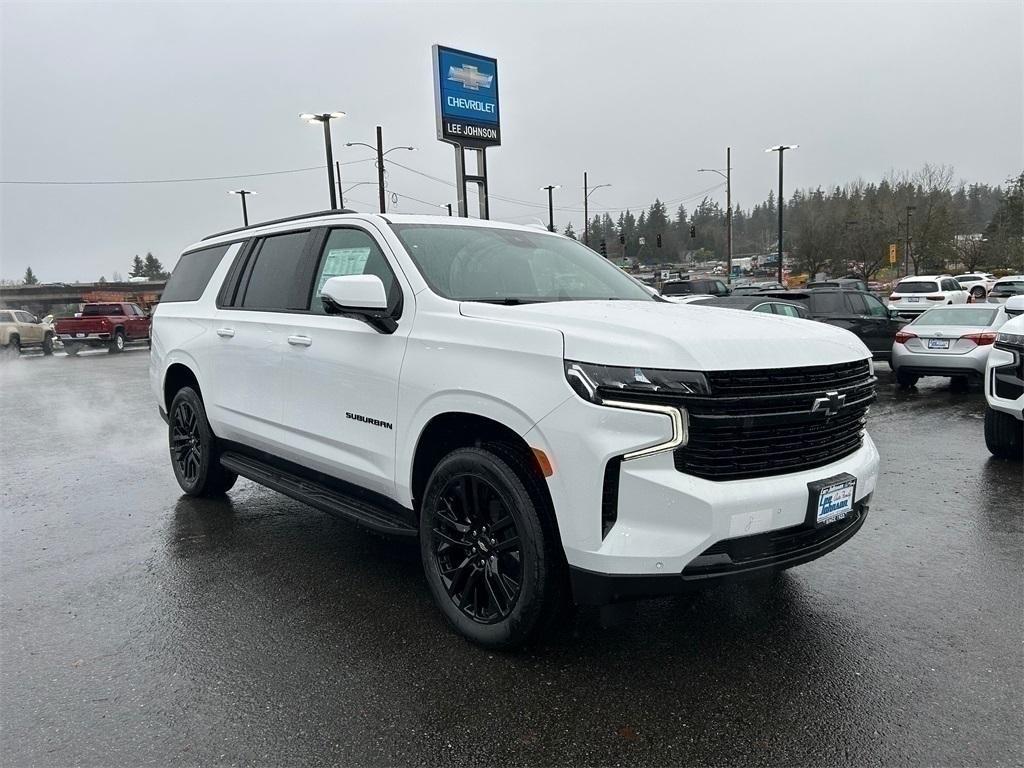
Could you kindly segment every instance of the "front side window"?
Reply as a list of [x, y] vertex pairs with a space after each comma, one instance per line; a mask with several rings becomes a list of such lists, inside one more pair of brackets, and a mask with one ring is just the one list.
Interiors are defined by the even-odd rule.
[[774, 307], [776, 314], [799, 318], [801, 316], [799, 310], [794, 306], [786, 304], [775, 304]]
[[549, 234], [480, 226], [417, 224], [392, 224], [393, 229], [427, 283], [436, 294], [452, 300], [515, 303], [617, 299], [639, 301], [655, 301], [652, 297], [624, 273], [595, 252], [573, 240]]
[[772, 304], [761, 304], [753, 308], [754, 312], [768, 313], [772, 313]]
[[27, 312], [20, 311], [16, 313], [19, 322], [27, 324], [32, 324], [34, 320], [33, 316]]
[[864, 315], [868, 314], [868, 309], [862, 294], [850, 293], [845, 295], [846, 300], [853, 314], [860, 315]]
[[389, 312], [393, 315], [401, 300], [401, 289], [381, 249], [369, 234], [359, 229], [336, 229], [331, 231], [321, 255], [309, 309], [314, 312], [324, 314], [321, 291], [325, 282], [332, 277], [352, 275], [375, 275], [381, 279], [388, 297]]
[[293, 310], [306, 310], [308, 305], [308, 271], [306, 280], [301, 279], [302, 260], [309, 233], [305, 231], [267, 237], [259, 242], [241, 306], [247, 309], [258, 309], [284, 311]]

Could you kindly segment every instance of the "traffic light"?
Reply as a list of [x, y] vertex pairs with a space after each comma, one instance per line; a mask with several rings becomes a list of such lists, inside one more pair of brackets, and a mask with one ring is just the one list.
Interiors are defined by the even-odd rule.
[[607, 247], [606, 240], [602, 239], [600, 243], [600, 252], [602, 256], [607, 257]]
[[696, 229], [695, 225], [691, 225], [689, 229], [689, 233], [691, 239], [696, 237]]
[[662, 248], [662, 234], [658, 233], [656, 237], [656, 243], [658, 248]]
[[620, 245], [625, 245], [625, 236], [624, 234], [620, 234], [619, 239]]

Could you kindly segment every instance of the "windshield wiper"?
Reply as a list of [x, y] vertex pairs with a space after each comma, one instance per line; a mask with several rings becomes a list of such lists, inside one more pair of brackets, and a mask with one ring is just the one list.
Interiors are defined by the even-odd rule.
[[504, 305], [509, 306], [544, 302], [549, 300], [542, 299], [518, 298], [514, 297], [488, 297], [484, 298], [466, 298], [460, 299], [460, 301], [475, 302]]

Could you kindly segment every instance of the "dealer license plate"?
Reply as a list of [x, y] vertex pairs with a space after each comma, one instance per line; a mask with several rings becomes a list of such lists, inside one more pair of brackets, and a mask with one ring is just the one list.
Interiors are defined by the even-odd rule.
[[846, 518], [853, 510], [856, 488], [856, 478], [848, 474], [844, 474], [809, 484], [809, 509], [814, 525], [821, 526], [830, 524]]
[[910, 303], [919, 303], [920, 299], [919, 297], [909, 297], [905, 300]]
[[927, 349], [949, 349], [949, 339], [928, 339], [927, 344]]

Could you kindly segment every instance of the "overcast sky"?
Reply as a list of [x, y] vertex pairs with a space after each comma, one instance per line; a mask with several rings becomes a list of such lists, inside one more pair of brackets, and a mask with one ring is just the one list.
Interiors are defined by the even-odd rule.
[[[719, 182], [696, 168], [724, 166], [726, 145], [733, 147], [734, 200], [747, 208], [777, 184], [776, 156], [762, 150], [777, 143], [800, 143], [786, 158], [787, 197], [794, 187], [832, 186], [858, 178], [875, 181], [893, 169], [917, 170], [926, 162], [952, 165], [961, 179], [998, 184], [1022, 169], [1024, 3], [1009, 2], [909, 3], [443, 4], [88, 4], [5, 3], [0, 10], [0, 181], [90, 181], [190, 178], [300, 169], [324, 163], [322, 133], [296, 117], [302, 111], [345, 110], [349, 117], [334, 124], [336, 158], [363, 161], [367, 150], [342, 146], [347, 141], [373, 142], [374, 125], [383, 125], [386, 145], [411, 144], [418, 149], [389, 156], [414, 169], [450, 181], [454, 178], [453, 149], [436, 140], [431, 75], [431, 44], [440, 43], [498, 58], [504, 145], [488, 152], [491, 192], [536, 206], [493, 200], [492, 218], [527, 223], [547, 219], [545, 184], [556, 184], [556, 224], [582, 222], [582, 172], [588, 169], [591, 184], [612, 183], [591, 196], [592, 209], [643, 208], [659, 196], [673, 210]], [[128, 270], [133, 256], [150, 250], [170, 268], [182, 248], [214, 231], [240, 225], [240, 201], [226, 191], [243, 186], [260, 193], [249, 202], [253, 221], [328, 207], [325, 171], [313, 171], [246, 179], [169, 184], [65, 186], [0, 185], [0, 277], [18, 279], [30, 264], [42, 281], [92, 280]], [[435, 213], [456, 197], [454, 188], [392, 165], [388, 182], [400, 212]], [[362, 184], [345, 201], [358, 210], [375, 210], [375, 187]], [[375, 179], [371, 162], [354, 162], [343, 169], [346, 185]]]

